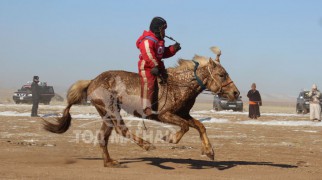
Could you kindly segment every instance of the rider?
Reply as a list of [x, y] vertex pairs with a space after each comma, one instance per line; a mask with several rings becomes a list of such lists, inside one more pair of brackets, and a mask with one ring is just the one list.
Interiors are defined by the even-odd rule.
[[151, 22], [150, 27], [150, 31], [144, 31], [135, 44], [140, 51], [138, 66], [140, 79], [141, 83], [141, 96], [144, 115], [148, 116], [152, 114], [152, 107], [154, 97], [157, 95], [157, 77], [161, 78], [162, 82], [166, 82], [167, 77], [167, 73], [162, 59], [171, 57], [177, 53], [181, 48], [179, 43], [175, 43], [175, 44], [165, 48], [165, 43], [164, 39], [165, 35], [165, 30], [167, 27], [167, 23], [163, 18], [159, 17], [154, 17]]

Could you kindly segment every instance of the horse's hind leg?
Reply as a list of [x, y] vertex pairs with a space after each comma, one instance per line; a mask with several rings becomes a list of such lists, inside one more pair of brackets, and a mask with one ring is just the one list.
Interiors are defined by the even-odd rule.
[[124, 137], [131, 139], [133, 141], [139, 146], [144, 149], [148, 151], [150, 150], [154, 150], [155, 148], [155, 146], [149, 142], [144, 140], [141, 138], [131, 133], [127, 127], [126, 126], [124, 121], [121, 116], [118, 116], [117, 120], [115, 120], [113, 121], [115, 126], [115, 130], [116, 132]]
[[102, 105], [102, 103], [100, 100], [92, 101], [93, 104], [99, 113], [102, 118], [103, 122], [99, 133], [98, 136], [98, 140], [100, 147], [102, 150], [102, 155], [104, 163], [104, 167], [114, 167], [119, 165], [119, 163], [111, 158], [108, 151], [108, 144], [109, 138], [114, 127], [112, 120], [107, 117], [106, 114], [107, 113], [105, 109]]
[[170, 134], [168, 135], [163, 137], [162, 139], [170, 143], [174, 143], [177, 144], [181, 139], [185, 133], [189, 130], [189, 126], [185, 119], [182, 118], [176, 115], [169, 112], [165, 112], [165, 113], [159, 115], [159, 117], [158, 117], [160, 121], [166, 123], [176, 125], [182, 128], [179, 131], [174, 134]]
[[101, 99], [92, 99], [92, 103], [95, 107], [98, 112], [102, 118], [103, 122], [99, 133], [98, 136], [98, 140], [100, 147], [102, 150], [102, 155], [104, 163], [104, 167], [118, 167], [119, 165], [119, 163], [111, 158], [108, 151], [108, 144], [109, 138], [114, 127], [114, 125], [112, 120], [110, 115], [109, 117], [105, 108], [105, 105]]
[[202, 154], [203, 154], [207, 155], [210, 159], [214, 160], [214, 151], [206, 133], [206, 129], [203, 124], [199, 121], [193, 118], [190, 118], [188, 121], [190, 127], [197, 129], [200, 135], [200, 137], [202, 141]]
[[103, 152], [102, 151], [102, 155], [104, 162], [104, 167], [114, 167], [119, 165], [119, 163], [111, 158], [108, 151], [108, 141], [110, 136], [113, 129], [113, 123], [109, 120], [107, 119], [106, 118], [102, 124], [99, 134], [98, 133], [98, 138], [99, 144]]

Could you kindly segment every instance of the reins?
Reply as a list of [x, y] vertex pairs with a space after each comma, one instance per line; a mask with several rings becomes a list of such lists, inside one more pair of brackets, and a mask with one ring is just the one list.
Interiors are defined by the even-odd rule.
[[205, 90], [206, 88], [206, 87], [203, 83], [202, 81], [197, 74], [197, 72], [196, 72], [199, 66], [199, 62], [198, 62], [194, 60], [192, 60], [195, 64], [194, 71], [194, 75], [197, 82], [201, 88], [201, 90]]

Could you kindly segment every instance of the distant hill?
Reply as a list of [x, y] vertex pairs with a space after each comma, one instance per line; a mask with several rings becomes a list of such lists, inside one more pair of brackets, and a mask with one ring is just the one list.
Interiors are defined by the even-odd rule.
[[13, 93], [13, 92], [17, 91], [13, 89], [8, 89], [0, 88], [0, 103], [13, 103], [12, 97]]

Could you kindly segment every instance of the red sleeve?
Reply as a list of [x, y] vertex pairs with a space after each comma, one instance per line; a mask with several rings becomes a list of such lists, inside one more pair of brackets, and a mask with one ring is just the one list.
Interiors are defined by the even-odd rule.
[[156, 66], [158, 66], [158, 62], [156, 58], [155, 53], [154, 46], [155, 48], [155, 42], [151, 40], [147, 39], [145, 39], [140, 43], [139, 47], [141, 54], [142, 58], [146, 61], [148, 67], [152, 68]]
[[173, 44], [172, 46], [166, 47], [165, 48], [164, 55], [163, 53], [163, 58], [168, 58], [174, 56], [176, 54]]

